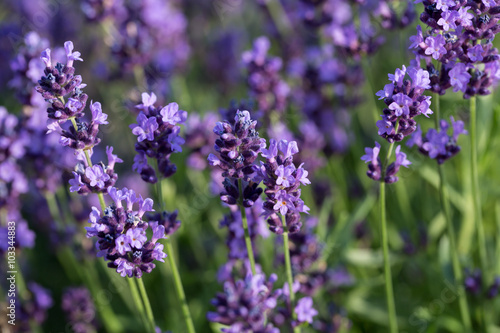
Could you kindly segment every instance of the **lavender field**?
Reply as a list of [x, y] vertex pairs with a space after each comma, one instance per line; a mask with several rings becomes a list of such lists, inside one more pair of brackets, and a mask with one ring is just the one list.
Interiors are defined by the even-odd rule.
[[0, 208], [1, 332], [66, 333], [129, 332], [326, 333], [500, 333], [500, 95], [497, 87], [500, 80], [499, 38], [500, 0], [5, 0], [0, 5]]

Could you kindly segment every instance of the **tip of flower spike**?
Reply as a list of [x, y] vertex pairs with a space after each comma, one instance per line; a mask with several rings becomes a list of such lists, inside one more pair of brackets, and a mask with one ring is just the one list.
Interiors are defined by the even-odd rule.
[[48, 48], [43, 51], [42, 51], [40, 59], [45, 63], [46, 67], [51, 67], [51, 50], [52, 49]]

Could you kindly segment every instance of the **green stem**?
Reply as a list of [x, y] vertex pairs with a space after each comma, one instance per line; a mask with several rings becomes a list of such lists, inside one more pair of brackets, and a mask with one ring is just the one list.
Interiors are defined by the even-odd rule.
[[470, 97], [470, 130], [471, 160], [472, 197], [473, 203], [475, 223], [477, 228], [477, 233], [480, 263], [484, 275], [489, 277], [488, 270], [489, 266], [487, 260], [488, 255], [486, 245], [484, 228], [482, 220], [481, 205], [478, 176], [478, 167], [477, 162], [478, 158], [477, 147], [477, 112], [476, 97]]
[[[446, 182], [444, 172], [444, 168], [442, 164], [438, 164], [438, 169], [440, 181], [439, 190], [440, 200], [444, 213], [447, 227], [448, 237], [450, 241], [453, 271], [456, 285], [460, 285], [463, 279], [462, 270], [458, 254], [456, 243], [456, 235], [451, 215], [447, 192]], [[459, 306], [463, 324], [467, 332], [471, 332], [471, 326], [470, 315], [465, 292], [459, 292]], [[435, 125], [437, 130], [439, 129], [440, 115], [440, 99], [438, 94], [434, 94]]]
[[[174, 256], [174, 252], [170, 237], [166, 238], [166, 248], [167, 256], [172, 272], [175, 287], [179, 302], [181, 303], [181, 308], [186, 326], [189, 333], [195, 333], [194, 323], [193, 322], [190, 311], [185, 294], [182, 282], [176, 263]], [[153, 163], [155, 166], [155, 170], [157, 174], [158, 180], [156, 185], [158, 198], [160, 205], [161, 209], [164, 210], [164, 205], [163, 194], [160, 175], [159, 171], [159, 167], [158, 163]]]
[[139, 288], [139, 289], [146, 312], [148, 322], [151, 327], [151, 332], [154, 333], [156, 332], [156, 329], [155, 322], [151, 306], [142, 278], [137, 278], [135, 280]]
[[126, 279], [129, 285], [129, 290], [130, 288], [132, 298], [139, 312], [142, 321], [145, 328], [148, 328], [149, 324], [143, 303], [141, 300], [137, 286], [134, 280], [136, 278], [129, 278], [127, 277]]
[[189, 333], [194, 333], [195, 331], [193, 322], [187, 302], [184, 291], [181, 279], [175, 260], [173, 253], [174, 253], [171, 242], [169, 237], [166, 242], [166, 247], [167, 257], [169, 261], [171, 268], [175, 286], [178, 298], [180, 303], [181, 303], [181, 307], [185, 322]]
[[239, 195], [240, 199], [239, 204], [242, 222], [244, 233], [245, 240], [247, 251], [252, 273], [252, 275], [256, 275], [255, 263], [254, 254], [250, 237], [247, 220], [246, 211], [243, 205], [243, 188], [241, 177], [238, 181]]
[[[389, 318], [390, 332], [393, 333], [398, 333], [398, 326], [395, 305], [390, 261], [389, 254], [389, 250], [387, 228], [386, 214], [385, 195], [385, 182], [382, 180], [380, 183], [380, 208], [381, 226], [382, 240], [384, 263], [384, 270], [386, 293], [387, 305]], [[390, 153], [392, 150], [390, 148]]]
[[[289, 242], [288, 230], [285, 225], [285, 230], [283, 234], [283, 241], [285, 260], [285, 264], [286, 268], [288, 285], [289, 289], [290, 301], [290, 306], [292, 314], [292, 318], [295, 320], [297, 319], [297, 315], [294, 310], [295, 302], [295, 295], [293, 289], [293, 275], [291, 265], [290, 255]], [[299, 326], [293, 328], [294, 333], [302, 332]], [[285, 223], [286, 225], [286, 218]]]

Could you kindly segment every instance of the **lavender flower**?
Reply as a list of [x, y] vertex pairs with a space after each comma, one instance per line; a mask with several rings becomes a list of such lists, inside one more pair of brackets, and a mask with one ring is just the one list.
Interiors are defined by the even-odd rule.
[[300, 322], [305, 322], [312, 323], [313, 321], [313, 317], [317, 315], [318, 311], [313, 308], [313, 302], [311, 297], [303, 297], [297, 301], [297, 304], [294, 310], [297, 315], [297, 320]]
[[440, 120], [440, 131], [431, 128], [423, 138], [420, 126], [407, 142], [407, 146], [411, 147], [416, 145], [421, 153], [433, 159], [436, 159], [439, 164], [441, 164], [458, 153], [461, 150], [457, 143], [458, 136], [462, 134], [467, 134], [467, 132], [464, 128], [464, 124], [461, 120], [455, 121], [453, 117], [450, 117], [450, 121], [452, 126], [452, 136], [448, 135], [447, 132], [450, 126], [445, 120]]
[[268, 57], [267, 54], [270, 47], [270, 40], [263, 36], [256, 39], [253, 44], [253, 49], [242, 53], [242, 60], [248, 71], [248, 75], [247, 82], [250, 89], [251, 93], [256, 99], [260, 110], [267, 114], [272, 111], [284, 112], [287, 98], [289, 94], [289, 87], [279, 76], [279, 72], [282, 66], [282, 60], [277, 57]]
[[[154, 259], [163, 262], [166, 255], [163, 251], [163, 245], [156, 242], [160, 239], [165, 238], [165, 227], [157, 222], [150, 222], [149, 224], [142, 219], [145, 212], [152, 211], [153, 202], [150, 198], [143, 199], [142, 196], [137, 196], [134, 191], [124, 188], [120, 190], [110, 186], [108, 193], [113, 200], [114, 204], [106, 208], [103, 217], [97, 208], [93, 207], [89, 217], [90, 227], [86, 227], [87, 233], [87, 238], [98, 237], [97, 247], [99, 251], [98, 255], [110, 261], [108, 267], [115, 268], [122, 277], [126, 276], [140, 278], [143, 273], [150, 273], [155, 266]], [[150, 241], [147, 237], [146, 230], [149, 226], [154, 233]], [[134, 205], [138, 206], [138, 210], [134, 210]], [[127, 205], [121, 204], [124, 199]]]
[[310, 184], [308, 177], [308, 172], [302, 168], [302, 164], [297, 168], [293, 163], [293, 155], [299, 152], [296, 141], [291, 141], [281, 140], [279, 143], [272, 138], [268, 149], [262, 148], [262, 156], [266, 158], [266, 163], [262, 162], [258, 172], [261, 179], [266, 187], [265, 191], [267, 199], [263, 206], [271, 231], [280, 234], [284, 231], [281, 219], [277, 214], [278, 212], [285, 217], [288, 232], [293, 233], [297, 232], [300, 228], [302, 224], [300, 221], [300, 213], [308, 213], [309, 209], [300, 198], [301, 192], [299, 188], [301, 184], [304, 185]]
[[[492, 43], [496, 33], [500, 30], [497, 25], [500, 15], [497, 10], [491, 10], [489, 1], [485, 4], [472, 1], [462, 2], [435, 2], [428, 0], [422, 0], [425, 9], [420, 17], [421, 21], [431, 28], [424, 35], [420, 27], [417, 36], [413, 37], [410, 48], [414, 49], [417, 65], [424, 59], [426, 68], [431, 74], [431, 90], [442, 95], [448, 88], [453, 87], [454, 92], [460, 91], [464, 93], [464, 98], [469, 98], [476, 95], [485, 95], [490, 93], [489, 88], [498, 81], [497, 72], [500, 61], [497, 50]], [[440, 73], [435, 67], [429, 56], [440, 62]], [[497, 1], [492, 1], [493, 6], [497, 6]]]
[[91, 333], [96, 331], [96, 309], [89, 291], [86, 287], [76, 287], [74, 288], [68, 288], [64, 291], [61, 304], [62, 310], [66, 313], [66, 317], [69, 322], [70, 326], [75, 333]]
[[[382, 120], [377, 121], [378, 134], [391, 143], [395, 141], [401, 141], [404, 137], [409, 135], [417, 129], [416, 122], [413, 118], [418, 115], [422, 114], [427, 117], [434, 112], [429, 109], [431, 96], [423, 96], [425, 89], [430, 89], [430, 84], [429, 73], [421, 68], [413, 67], [406, 68], [404, 65], [401, 69], [397, 69], [395, 74], [389, 74], [389, 80], [393, 82], [385, 86], [383, 90], [379, 91], [376, 95], [383, 99], [385, 103], [388, 107], [383, 110]], [[410, 79], [404, 78], [408, 75]]]
[[[223, 183], [225, 191], [221, 193], [221, 200], [230, 205], [235, 205], [239, 199], [244, 207], [251, 207], [258, 198], [263, 190], [257, 187], [260, 181], [254, 181], [256, 167], [254, 162], [262, 148], [265, 147], [265, 140], [260, 138], [258, 133], [255, 129], [257, 122], [251, 119], [249, 111], [237, 111], [234, 126], [227, 121], [217, 123], [213, 130], [220, 137], [215, 142], [215, 149], [220, 157], [210, 153], [208, 157], [209, 165], [216, 166], [223, 170], [222, 176], [226, 178]], [[242, 189], [243, 197], [240, 198], [238, 179], [242, 179]]]
[[224, 292], [217, 294], [216, 298], [212, 299], [212, 303], [216, 308], [216, 312], [207, 312], [207, 319], [212, 322], [217, 322], [230, 327], [222, 329], [222, 332], [231, 333], [243, 332], [244, 333], [256, 332], [267, 333], [276, 333], [280, 331], [269, 323], [265, 325], [266, 316], [272, 309], [276, 307], [277, 299], [281, 294], [281, 289], [273, 291], [273, 284], [277, 280], [277, 276], [273, 273], [267, 281], [264, 274], [259, 274], [253, 275], [249, 274], [242, 280], [236, 280], [230, 279], [224, 283]]
[[411, 163], [404, 152], [401, 152], [401, 146], [397, 146], [395, 151], [395, 155], [396, 159], [393, 163], [389, 164], [385, 170], [383, 170], [383, 166], [381, 161], [379, 157], [380, 148], [380, 144], [377, 142], [375, 142], [375, 148], [365, 148], [365, 154], [361, 158], [365, 163], [369, 163], [368, 166], [367, 176], [377, 181], [381, 181], [381, 179], [386, 183], [394, 183], [399, 179], [396, 175], [399, 170], [401, 166], [408, 167]]
[[159, 176], [154, 170], [154, 167], [148, 164], [147, 158], [156, 159], [161, 176], [166, 177], [170, 177], [176, 172], [177, 168], [170, 160], [170, 154], [177, 152], [182, 152], [181, 144], [184, 144], [184, 139], [179, 136], [180, 128], [177, 124], [184, 124], [187, 118], [187, 112], [179, 109], [178, 103], [171, 103], [164, 107], [155, 107], [156, 97], [153, 92], [151, 95], [143, 92], [142, 97], [142, 104], [135, 106], [139, 109], [142, 110], [137, 117], [137, 124], [131, 124], [132, 133], [138, 136], [135, 148], [138, 154], [134, 159], [133, 169], [139, 173], [144, 181], [151, 183], [156, 183]]

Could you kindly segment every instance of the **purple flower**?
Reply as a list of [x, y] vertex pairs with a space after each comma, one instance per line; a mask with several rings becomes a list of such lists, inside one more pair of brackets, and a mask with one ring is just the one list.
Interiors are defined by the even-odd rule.
[[453, 0], [436, 0], [436, 9], [437, 9], [443, 12], [447, 12], [449, 7], [453, 7], [455, 4]]
[[367, 163], [371, 162], [374, 166], [378, 164], [378, 154], [379, 156], [381, 145], [377, 142], [375, 142], [375, 146], [374, 148], [366, 147], [365, 150], [365, 156], [364, 154], [361, 158], [365, 163]]
[[132, 228], [127, 231], [126, 236], [128, 237], [130, 244], [130, 246], [134, 247], [137, 249], [141, 249], [143, 245], [147, 240], [146, 234], [145, 231], [139, 228]]
[[64, 47], [66, 52], [67, 59], [67, 63], [66, 66], [68, 67], [72, 67], [73, 61], [77, 60], [79, 61], [83, 61], [83, 59], [81, 57], [80, 59], [81, 53], [77, 51], [73, 52], [74, 46], [72, 41], [68, 41], [64, 43]]
[[458, 10], [456, 20], [459, 21], [460, 21], [460, 25], [463, 27], [467, 27], [473, 25], [472, 20], [474, 17], [474, 15], [470, 13], [468, 13], [468, 11], [471, 7], [469, 6], [465, 6], [467, 7], [460, 7]]
[[91, 167], [87, 167], [85, 170], [85, 175], [90, 181], [90, 186], [94, 187], [95, 186], [96, 186], [100, 189], [104, 188], [104, 182], [105, 182], [110, 179], [109, 175], [108, 174], [104, 172], [103, 167], [100, 165], [94, 165]]
[[404, 78], [406, 74], [406, 66], [404, 65], [403, 64], [402, 69], [396, 69], [395, 74], [390, 74], [389, 72], [388, 77], [391, 82], [392, 80], [392, 83], [396, 84], [397, 87], [401, 87], [403, 83]]
[[292, 175], [296, 168], [291, 165], [286, 167], [283, 165], [279, 165], [275, 172], [275, 173], [277, 177], [276, 184], [285, 187], [289, 187], [291, 182], [293, 182], [295, 179]]
[[46, 48], [41, 54], [41, 55], [40, 59], [45, 63], [46, 67], [50, 67], [52, 66], [51, 59], [51, 52], [50, 48]]
[[118, 273], [123, 277], [127, 276], [132, 277], [133, 275], [133, 271], [134, 267], [133, 263], [130, 262], [123, 258], [118, 258], [112, 263], [117, 266], [117, 273]]
[[150, 141], [154, 141], [154, 132], [158, 129], [158, 125], [156, 117], [151, 117], [147, 118], [145, 114], [141, 112], [137, 118], [137, 124], [132, 124], [129, 126], [132, 130], [133, 134], [138, 136], [137, 141], [141, 142], [146, 139]]
[[458, 140], [458, 136], [462, 134], [465, 135], [469, 134], [468, 133], [467, 130], [465, 130], [464, 122], [460, 120], [456, 121], [455, 121], [453, 116], [450, 116], [451, 124], [452, 124], [453, 132], [452, 137], [455, 142]]
[[108, 160], [108, 168], [113, 169], [114, 169], [115, 162], [116, 163], [121, 163], [124, 161], [121, 159], [117, 157], [119, 156], [112, 154], [113, 150], [113, 147], [111, 146], [107, 146], [106, 148], [106, 152]]
[[284, 154], [284, 159], [291, 157], [295, 154], [299, 152], [298, 146], [296, 141], [292, 141], [288, 142], [287, 140], [280, 140], [279, 144], [278, 142], [278, 147], [280, 151]]
[[450, 83], [453, 87], [453, 92], [455, 92], [460, 91], [465, 92], [471, 76], [468, 72], [465, 64], [460, 62], [455, 64], [451, 70], [449, 71]]
[[409, 49], [415, 48], [419, 46], [420, 44], [424, 42], [423, 36], [422, 29], [420, 25], [418, 25], [417, 28], [417, 35], [413, 36], [410, 37], [410, 41], [411, 43], [409, 47]]
[[376, 126], [378, 127], [378, 134], [381, 135], [385, 133], [389, 135], [394, 133], [395, 130], [393, 125], [391, 121], [386, 120], [385, 116], [382, 116], [383, 119], [376, 122]]
[[429, 140], [423, 144], [422, 147], [428, 153], [430, 157], [434, 159], [439, 155], [446, 155], [446, 145], [449, 139], [445, 131], [438, 132], [438, 131], [434, 129], [430, 129], [427, 134], [425, 139]]
[[425, 39], [425, 42], [427, 46], [425, 53], [427, 55], [432, 55], [432, 59], [433, 58], [437, 60], [438, 59], [443, 55], [447, 53], [447, 51], [444, 46], [446, 42], [444, 38], [441, 34], [438, 34], [436, 37], [430, 36]]
[[403, 93], [399, 93], [393, 96], [393, 102], [389, 105], [389, 109], [394, 111], [396, 116], [407, 115], [409, 115], [409, 106], [413, 105], [413, 100], [409, 97]]
[[479, 62], [483, 60], [483, 55], [482, 55], [484, 51], [483, 48], [481, 44], [478, 44], [468, 49], [467, 54], [471, 61], [474, 62], [479, 61]]
[[131, 251], [131, 246], [130, 248], [131, 242], [130, 236], [122, 234], [115, 240], [115, 243], [117, 251], [122, 255], [126, 255], [124, 254], [128, 251]]
[[292, 201], [294, 198], [288, 194], [285, 190], [279, 190], [276, 196], [276, 202], [273, 208], [275, 211], [279, 211], [282, 215], [286, 215], [286, 214], [290, 208], [292, 211], [295, 207]]
[[153, 259], [162, 262], [164, 262], [163, 258], [167, 257], [167, 254], [163, 252], [164, 246], [164, 245], [160, 243], [156, 243], [152, 253], [151, 256]]
[[453, 10], [449, 10], [451, 11], [442, 12], [441, 17], [437, 22], [437, 24], [442, 26], [443, 30], [447, 31], [451, 28], [456, 30], [457, 27], [455, 23], [458, 17], [458, 13]]
[[184, 123], [187, 117], [187, 115], [186, 111], [180, 110], [178, 104], [174, 102], [169, 104], [161, 109], [160, 114], [162, 115], [162, 119], [164, 123], [169, 123], [167, 124], [175, 125], [179, 123]]
[[430, 82], [431, 82], [429, 78], [429, 72], [421, 68], [419, 68], [411, 67], [408, 72], [409, 75], [415, 88], [427, 89], [431, 89]]
[[270, 139], [269, 149], [263, 148], [261, 150], [261, 155], [265, 158], [271, 160], [269, 161], [274, 161], [275, 158], [278, 154], [278, 144], [276, 140], [274, 139]]
[[92, 119], [93, 123], [98, 124], [108, 124], [108, 121], [106, 121], [108, 115], [102, 112], [101, 102], [94, 102], [96, 103], [91, 102], [91, 106], [90, 107], [92, 114]]
[[300, 182], [301, 184], [306, 185], [311, 184], [310, 180], [307, 178], [308, 174], [309, 174], [307, 170], [306, 170], [301, 167], [305, 164], [303, 163], [297, 168], [296, 173], [296, 180]]
[[383, 90], [378, 91], [375, 95], [379, 97], [379, 100], [392, 97], [392, 96], [394, 89], [394, 84], [392, 83], [385, 85]]
[[84, 184], [81, 180], [81, 175], [73, 171], [74, 178], [69, 180], [70, 188], [70, 192], [76, 192], [80, 190], [84, 185]]
[[154, 105], [157, 99], [156, 95], [152, 92], [150, 96], [149, 94], [145, 92], [141, 94], [142, 98], [142, 104], [137, 105], [136, 108], [137, 108], [145, 112], [151, 107], [154, 107]]
[[402, 146], [398, 145], [395, 151], [396, 159], [395, 163], [396, 167], [398, 167], [403, 166], [408, 168], [408, 167], [411, 163], [407, 158], [406, 154], [400, 151]]
[[318, 311], [313, 308], [313, 301], [311, 297], [303, 297], [297, 301], [297, 304], [295, 308], [295, 313], [297, 314], [297, 318], [299, 322], [305, 322], [312, 323], [313, 321], [313, 317], [317, 315]]

